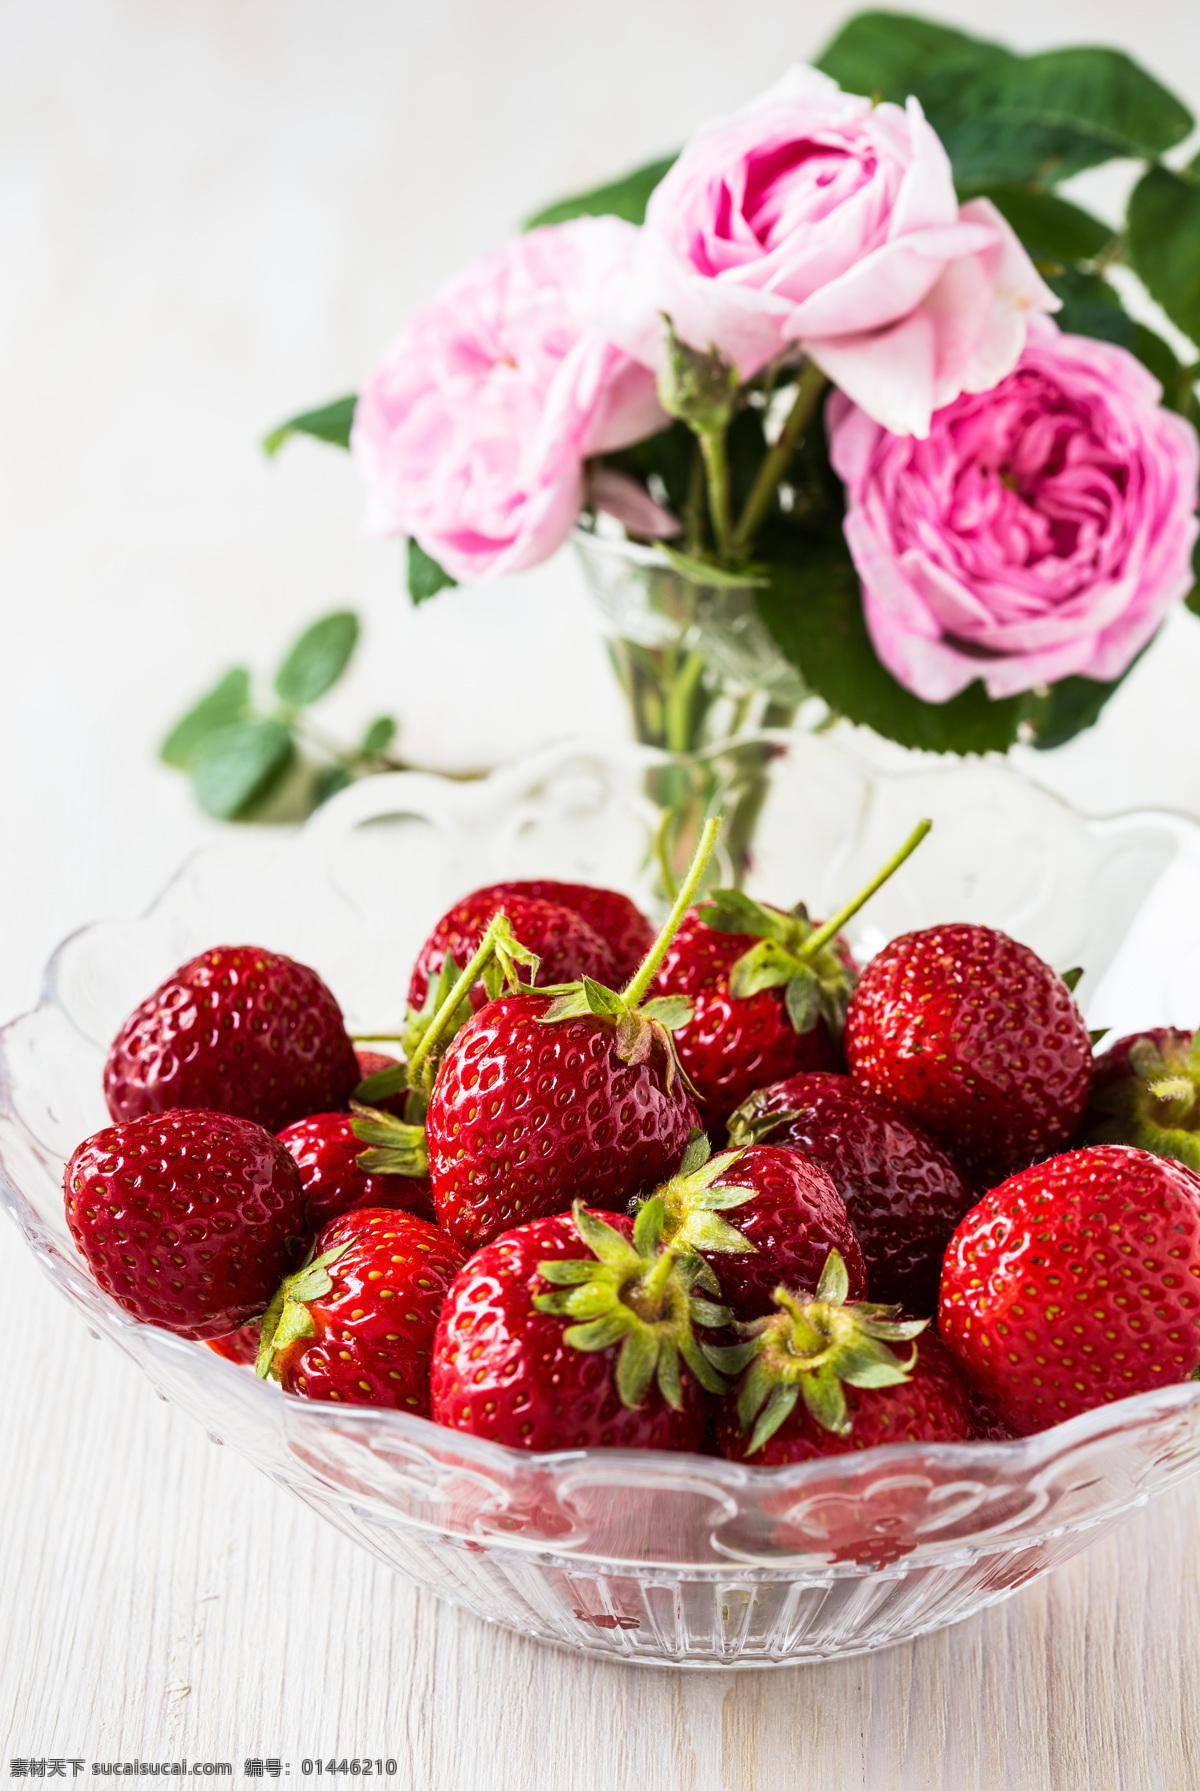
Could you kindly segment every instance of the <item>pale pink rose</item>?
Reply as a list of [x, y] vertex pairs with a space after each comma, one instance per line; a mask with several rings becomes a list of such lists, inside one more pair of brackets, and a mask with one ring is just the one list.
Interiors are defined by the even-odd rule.
[[594, 321], [613, 284], [627, 279], [638, 235], [635, 227], [608, 217], [584, 218], [530, 232], [472, 263], [412, 315], [359, 395], [350, 446], [368, 493], [367, 531], [377, 535], [407, 534], [461, 583], [486, 582], [545, 560], [568, 536], [584, 500], [583, 462], [590, 455], [627, 445], [665, 425], [651, 374], [604, 338]]
[[963, 395], [935, 414], [927, 441], [891, 435], [839, 392], [826, 407], [832, 461], [847, 490], [846, 538], [861, 580], [866, 621], [879, 658], [902, 684], [925, 700], [940, 704], [981, 678], [992, 698], [1004, 698], [1074, 674], [1105, 682], [1117, 679], [1191, 586], [1199, 453], [1195, 431], [1179, 415], [1159, 408], [1160, 386], [1129, 352], [1103, 341], [1060, 333], [1048, 319], [1036, 319], [1016, 369], [987, 394]]
[[693, 138], [650, 198], [635, 283], [615, 295], [620, 307], [610, 326], [616, 339], [649, 365], [657, 365], [664, 312], [682, 338], [701, 350], [715, 345], [747, 377], [794, 343], [871, 415], [898, 433], [926, 434], [932, 411], [964, 391], [984, 390], [1012, 368], [1023, 344], [1028, 310], [1059, 307], [1006, 223], [986, 199], [958, 206], [948, 157], [914, 98], [904, 108], [843, 93], [832, 79], [801, 65], [744, 110], [706, 125]]

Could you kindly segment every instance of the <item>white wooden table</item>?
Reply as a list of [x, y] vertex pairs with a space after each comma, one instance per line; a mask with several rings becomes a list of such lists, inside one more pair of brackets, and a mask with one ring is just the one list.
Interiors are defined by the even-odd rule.
[[[620, 729], [618, 706], [569, 565], [410, 611], [394, 553], [358, 541], [356, 483], [339, 457], [303, 443], [267, 468], [254, 442], [279, 416], [352, 387], [411, 305], [545, 198], [664, 152], [700, 119], [741, 103], [830, 34], [841, 0], [569, 0], [357, 1], [352, 9], [310, 0], [187, 0], [152, 8], [118, 0], [7, 0], [0, 26], [0, 1018], [31, 1004], [48, 950], [90, 916], [141, 909], [185, 852], [215, 832], [152, 753], [170, 720], [234, 659], [268, 669], [293, 630], [348, 599], [365, 615], [369, 646], [327, 720], [351, 730], [382, 709], [399, 709], [410, 755], [443, 766], [481, 762], [577, 727]], [[1048, 1580], [964, 1626], [872, 1658], [773, 1673], [689, 1674], [588, 1663], [521, 1641], [410, 1590], [162, 1403], [124, 1359], [94, 1343], [0, 1219], [0, 1779], [15, 1757], [115, 1760], [243, 1761], [351, 1756], [394, 1758], [403, 1791], [797, 1788], [1035, 1791], [1181, 1791], [1200, 1783], [1200, 1491], [1181, 1490]], [[1194, 746], [1200, 627], [1184, 619], [1146, 658], [1094, 735], [1036, 768], [1083, 806], [1175, 805], [1200, 815], [1200, 755]], [[931, 1], [931, 11], [1022, 45], [1105, 40], [1126, 44], [1196, 102], [1200, 97], [1200, 10], [1189, 0], [1012, 0], [1000, 21], [986, 0]], [[533, 680], [538, 703], [499, 704], [491, 692], [520, 675]], [[420, 669], [454, 662], [462, 686], [451, 704]]]

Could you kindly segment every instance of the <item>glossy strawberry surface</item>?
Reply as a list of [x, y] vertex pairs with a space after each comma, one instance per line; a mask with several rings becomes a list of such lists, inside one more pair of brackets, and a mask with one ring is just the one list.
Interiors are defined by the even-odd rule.
[[179, 968], [129, 1016], [110, 1048], [104, 1074], [105, 1096], [114, 1121], [177, 1108], [208, 1108], [254, 1120], [273, 1133], [308, 1113], [344, 1107], [359, 1077], [355, 1054], [335, 998], [313, 970], [285, 956], [253, 946], [221, 946], [205, 952]]
[[1182, 1165], [1121, 1144], [1078, 1149], [1023, 1170], [989, 1193], [959, 1224], [945, 1256], [938, 1321], [940, 1334], [996, 1410], [1020, 1434], [1030, 1434], [1097, 1405], [1185, 1379], [1200, 1365], [1200, 1178]]
[[887, 944], [866, 968], [850, 1003], [844, 1040], [854, 1080], [905, 1115], [944, 1146], [975, 1185], [984, 1187], [1060, 1148], [1070, 1138], [1085, 1108], [1091, 1076], [1092, 1056], [1089, 1032], [1064, 980], [1030, 948], [993, 929], [972, 925], [946, 925], [904, 935]]
[[[576, 911], [553, 902], [517, 895], [498, 897], [487, 889], [467, 896], [443, 915], [419, 951], [409, 983], [408, 1002], [414, 1010], [423, 1007], [431, 978], [436, 978], [449, 954], [461, 971], [479, 947], [490, 920], [502, 907], [518, 940], [541, 959], [535, 980], [542, 986], [568, 982], [585, 975], [610, 985], [618, 980], [613, 954], [603, 940]], [[472, 990], [472, 1005], [481, 1006], [486, 996], [481, 982]], [[522, 981], [528, 981], [528, 969], [522, 964], [518, 969]]]
[[[722, 1299], [737, 1320], [750, 1320], [771, 1312], [773, 1291], [781, 1284], [806, 1293], [814, 1292], [831, 1249], [839, 1250], [847, 1268], [850, 1300], [867, 1298], [868, 1279], [862, 1251], [841, 1195], [823, 1168], [795, 1150], [768, 1144], [749, 1147], [708, 1184], [714, 1193], [724, 1189], [752, 1190], [750, 1200], [719, 1210], [719, 1218], [753, 1247], [747, 1252], [706, 1248], [701, 1240], [697, 1247], [716, 1275]], [[673, 1239], [672, 1219], [676, 1214], [686, 1228], [688, 1202], [682, 1190], [673, 1202], [672, 1191], [685, 1183], [681, 1177], [664, 1194], [669, 1213], [666, 1238]]]
[[741, 1122], [760, 1129], [773, 1113], [792, 1116], [766, 1134], [771, 1143], [789, 1145], [822, 1166], [845, 1203], [864, 1255], [871, 1300], [899, 1304], [908, 1312], [930, 1317], [936, 1309], [943, 1254], [954, 1229], [976, 1197], [948, 1155], [918, 1128], [843, 1074], [816, 1072], [792, 1077], [756, 1092], [731, 1124], [735, 1142]]
[[430, 1180], [438, 1221], [462, 1244], [477, 1249], [516, 1224], [568, 1209], [575, 1198], [615, 1210], [665, 1179], [678, 1167], [697, 1116], [679, 1075], [669, 1076], [666, 1053], [657, 1043], [640, 1063], [621, 1062], [614, 1023], [591, 1015], [543, 1024], [549, 1001], [533, 992], [488, 1002], [454, 1037], [440, 1066], [426, 1122]]
[[106, 1128], [83, 1142], [69, 1160], [64, 1177], [66, 1218], [74, 1240], [98, 1284], [134, 1317], [196, 1340], [227, 1335], [264, 1311], [281, 1277], [297, 1262], [305, 1228], [304, 1193], [297, 1165], [281, 1143], [257, 1124], [231, 1115], [183, 1109]]
[[653, 944], [655, 929], [647, 916], [625, 894], [599, 886], [537, 879], [494, 884], [478, 894], [501, 900], [513, 895], [543, 899], [573, 910], [607, 943], [613, 957], [616, 975], [621, 985], [629, 980]]
[[278, 1136], [297, 1162], [304, 1185], [309, 1229], [315, 1232], [341, 1214], [360, 1207], [403, 1209], [432, 1222], [434, 1213], [428, 1181], [399, 1174], [367, 1174], [358, 1167], [357, 1157], [367, 1148], [352, 1130], [353, 1116], [344, 1112], [311, 1115], [284, 1129]]
[[207, 1347], [225, 1359], [238, 1364], [253, 1366], [258, 1358], [260, 1321], [256, 1318], [234, 1332], [207, 1340]]
[[340, 1216], [322, 1230], [314, 1246], [316, 1257], [349, 1246], [328, 1268], [330, 1291], [304, 1302], [314, 1328], [312, 1336], [299, 1336], [279, 1349], [274, 1366], [285, 1391], [313, 1399], [360, 1405], [380, 1405], [428, 1415], [432, 1339], [441, 1305], [464, 1260], [464, 1253], [438, 1228], [411, 1214], [395, 1210], [362, 1208]]
[[[596, 1447], [691, 1450], [701, 1443], [707, 1420], [708, 1399], [684, 1367], [681, 1374], [682, 1410], [674, 1411], [653, 1384], [635, 1409], [621, 1404], [614, 1377], [620, 1344], [583, 1352], [564, 1341], [570, 1321], [538, 1310], [532, 1302], [552, 1288], [539, 1272], [539, 1263], [588, 1256], [570, 1214], [559, 1214], [509, 1230], [473, 1256], [455, 1280], [446, 1299], [435, 1335], [432, 1380], [432, 1415], [438, 1423], [520, 1449], [542, 1451]], [[608, 1224], [630, 1237], [633, 1223], [626, 1215], [604, 1214]]]
[[724, 1397], [717, 1408], [716, 1433], [723, 1455], [767, 1468], [898, 1443], [942, 1443], [966, 1440], [973, 1435], [970, 1393], [957, 1362], [927, 1331], [917, 1339], [917, 1361], [910, 1378], [901, 1384], [874, 1388], [844, 1387], [844, 1395], [852, 1428], [847, 1436], [821, 1427], [801, 1400], [772, 1436], [751, 1454], [747, 1451], [753, 1432], [740, 1430], [736, 1389]]
[[703, 1122], [711, 1137], [719, 1140], [730, 1114], [753, 1090], [801, 1071], [839, 1068], [841, 1057], [823, 1017], [808, 1032], [798, 1033], [791, 1022], [782, 988], [766, 989], [746, 998], [735, 998], [729, 991], [728, 976], [735, 962], [759, 942], [752, 935], [723, 933], [706, 926], [694, 909], [683, 921], [652, 984], [651, 996], [678, 994], [691, 998], [694, 1016], [673, 1033], [680, 1062], [698, 1092]]

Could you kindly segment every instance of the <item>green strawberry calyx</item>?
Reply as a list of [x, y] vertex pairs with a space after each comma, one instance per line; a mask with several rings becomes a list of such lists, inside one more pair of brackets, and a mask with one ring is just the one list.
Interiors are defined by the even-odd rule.
[[900, 867], [930, 831], [932, 823], [927, 819], [921, 821], [898, 852], [834, 918], [818, 926], [812, 922], [803, 902], [787, 912], [760, 904], [736, 889], [717, 889], [698, 912], [703, 923], [715, 931], [754, 937], [758, 941], [732, 964], [727, 981], [734, 999], [746, 999], [765, 990], [782, 987], [788, 1016], [797, 1034], [808, 1033], [822, 1017], [835, 1039], [840, 1038], [849, 1002], [857, 980], [855, 972], [840, 958], [834, 941], [841, 928]]
[[[535, 979], [540, 962], [538, 955], [518, 941], [502, 908], [491, 919], [476, 951], [462, 972], [448, 956], [435, 983], [432, 978], [423, 1008], [411, 1011], [404, 1032], [396, 1035], [355, 1035], [360, 1041], [385, 1039], [402, 1044], [407, 1059], [361, 1082], [350, 1105], [355, 1114], [351, 1129], [369, 1148], [355, 1160], [365, 1173], [421, 1176], [428, 1173], [424, 1123], [437, 1070], [451, 1040], [471, 1016], [470, 991], [482, 979], [489, 1000], [497, 998], [503, 990], [524, 991], [516, 966], [525, 965]], [[406, 1089], [403, 1121], [367, 1104]]]
[[848, 1436], [852, 1427], [842, 1385], [873, 1389], [907, 1382], [917, 1361], [916, 1345], [905, 1362], [888, 1345], [910, 1341], [926, 1328], [929, 1320], [899, 1320], [899, 1306], [847, 1301], [849, 1280], [841, 1254], [835, 1249], [829, 1252], [815, 1295], [805, 1297], [779, 1286], [773, 1296], [779, 1311], [741, 1327], [747, 1341], [725, 1348], [704, 1346], [709, 1360], [725, 1375], [743, 1374], [736, 1406], [742, 1433], [753, 1430], [747, 1453], [755, 1453], [789, 1417], [800, 1399], [817, 1423], [835, 1435]]
[[1162, 1157], [1177, 1160], [1200, 1173], [1200, 1036], [1169, 1028], [1157, 1039], [1140, 1037], [1128, 1050], [1129, 1074], [1093, 1088], [1086, 1139], [1092, 1143], [1127, 1143]]
[[800, 1116], [800, 1109], [772, 1110], [767, 1106], [772, 1092], [768, 1089], [754, 1091], [731, 1115], [727, 1125], [727, 1133], [730, 1145], [737, 1148], [746, 1148], [767, 1142], [782, 1126], [789, 1124]]
[[571, 1213], [581, 1239], [592, 1253], [590, 1258], [543, 1261], [537, 1271], [555, 1290], [533, 1298], [538, 1311], [574, 1320], [562, 1334], [568, 1346], [587, 1353], [620, 1344], [615, 1377], [619, 1398], [628, 1409], [640, 1407], [653, 1383], [670, 1408], [679, 1411], [683, 1404], [682, 1363], [705, 1390], [715, 1394], [727, 1391], [727, 1382], [697, 1342], [695, 1327], [720, 1328], [732, 1323], [732, 1314], [719, 1302], [719, 1288], [710, 1268], [701, 1258], [663, 1245], [665, 1211], [661, 1199], [651, 1198], [639, 1211], [630, 1240], [576, 1200]]
[[696, 1131], [689, 1142], [678, 1172], [649, 1197], [661, 1201], [664, 1209], [663, 1240], [674, 1250], [696, 1252], [752, 1253], [756, 1247], [734, 1226], [720, 1216], [723, 1211], [735, 1209], [754, 1198], [755, 1189], [731, 1183], [715, 1188], [716, 1179], [732, 1169], [745, 1150], [733, 1149], [712, 1157], [707, 1137]]
[[300, 1268], [281, 1282], [261, 1321], [256, 1370], [258, 1378], [278, 1377], [276, 1362], [278, 1354], [289, 1344], [299, 1338], [314, 1335], [316, 1327], [307, 1303], [323, 1297], [332, 1291], [333, 1281], [328, 1269], [350, 1249], [350, 1243], [346, 1242], [314, 1258], [312, 1251]]
[[694, 1009], [686, 997], [672, 995], [647, 999], [643, 998], [694, 898], [719, 837], [721, 819], [714, 817], [706, 822], [691, 863], [675, 897], [671, 912], [648, 952], [626, 987], [619, 993], [590, 978], [533, 991], [552, 998], [540, 1022], [547, 1025], [590, 1015], [613, 1022], [617, 1052], [623, 1062], [634, 1064], [647, 1060], [656, 1044], [665, 1053], [667, 1088], [678, 1073], [691, 1090], [678, 1062], [671, 1032], [689, 1021]]

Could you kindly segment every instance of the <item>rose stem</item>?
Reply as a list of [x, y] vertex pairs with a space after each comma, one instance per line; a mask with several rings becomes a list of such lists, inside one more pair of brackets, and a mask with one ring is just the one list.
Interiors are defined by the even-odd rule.
[[811, 420], [826, 382], [825, 376], [813, 361], [807, 361], [800, 374], [795, 398], [780, 435], [763, 460], [730, 543], [731, 552], [736, 557], [745, 556], [757, 531], [765, 517], [797, 443]]

